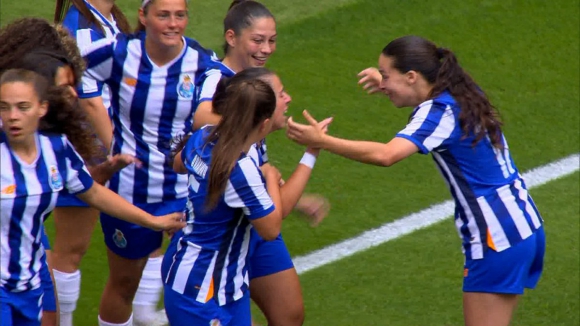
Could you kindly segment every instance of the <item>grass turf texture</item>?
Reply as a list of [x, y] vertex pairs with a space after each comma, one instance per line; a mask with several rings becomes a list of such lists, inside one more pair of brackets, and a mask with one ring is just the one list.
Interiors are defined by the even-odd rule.
[[[293, 100], [289, 112], [299, 120], [302, 109], [308, 109], [315, 117], [336, 116], [330, 133], [351, 138], [387, 141], [404, 126], [410, 111], [394, 109], [385, 97], [366, 95], [356, 84], [356, 74], [365, 67], [375, 65], [380, 51], [390, 39], [407, 34], [421, 35], [455, 51], [465, 69], [471, 73], [499, 109], [506, 124], [504, 129], [515, 161], [520, 169], [525, 170], [579, 151], [579, 8], [577, 0], [559, 3], [515, 1], [482, 1], [478, 3], [455, 0], [419, 1], [291, 1], [271, 0], [264, 2], [278, 18], [278, 49], [268, 65], [278, 72]], [[451, 224], [444, 223], [305, 275], [303, 279], [308, 325], [348, 325], [373, 323], [395, 325], [456, 325], [461, 323], [460, 294], [461, 257], [458, 238]], [[284, 224], [284, 237], [292, 255], [300, 255], [341, 240], [449, 198], [448, 191], [430, 159], [417, 155], [389, 169], [367, 166], [324, 153], [318, 160], [308, 191], [326, 194], [332, 202], [331, 216], [319, 227], [311, 230], [301, 219], [289, 218]], [[578, 192], [578, 174], [531, 192], [547, 222], [548, 250], [546, 273], [539, 289], [523, 300], [515, 322], [521, 325], [578, 325]], [[100, 295], [106, 278], [107, 268], [101, 231], [97, 227], [89, 251], [82, 264], [83, 278], [81, 296], [75, 318], [75, 325], [95, 325]], [[188, 35], [220, 53], [222, 20], [229, 1], [192, 1]], [[30, 15], [52, 18], [53, 1], [40, 0], [35, 2], [0, 0], [0, 21], [2, 25], [15, 18]], [[285, 139], [282, 131], [269, 137], [270, 160], [287, 176], [300, 158], [303, 149]], [[131, 22], [135, 22], [139, 0], [118, 1]], [[54, 232], [50, 221], [47, 228], [50, 235]]]

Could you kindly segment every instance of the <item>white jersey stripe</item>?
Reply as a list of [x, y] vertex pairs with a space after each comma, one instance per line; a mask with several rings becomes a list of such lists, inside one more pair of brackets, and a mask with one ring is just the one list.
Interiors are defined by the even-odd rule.
[[523, 212], [518, 205], [516, 199], [513, 195], [511, 191], [511, 185], [506, 185], [495, 190], [502, 201], [513, 220], [521, 238], [525, 239], [530, 236], [533, 232], [528, 224]]

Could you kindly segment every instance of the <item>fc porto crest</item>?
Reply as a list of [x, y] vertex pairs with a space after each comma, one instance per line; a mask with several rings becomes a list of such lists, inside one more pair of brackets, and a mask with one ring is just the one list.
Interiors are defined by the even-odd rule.
[[63, 181], [61, 176], [56, 166], [53, 165], [49, 167], [50, 177], [49, 175], [50, 180], [50, 184], [51, 188], [55, 191], [58, 191], [63, 189]]
[[117, 229], [115, 229], [115, 233], [113, 235], [113, 241], [117, 247], [121, 248], [125, 248], [127, 245], [127, 241], [125, 237], [124, 236], [123, 232]]
[[177, 86], [177, 92], [180, 99], [190, 100], [193, 99], [195, 86], [194, 85], [193, 80], [190, 74], [184, 73], [180, 75], [180, 80]]

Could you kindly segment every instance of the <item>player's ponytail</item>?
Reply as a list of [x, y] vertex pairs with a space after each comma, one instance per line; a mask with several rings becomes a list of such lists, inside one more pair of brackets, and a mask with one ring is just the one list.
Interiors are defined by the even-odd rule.
[[[262, 4], [256, 1], [248, 0], [234, 0], [230, 5], [223, 23], [224, 29], [224, 35], [228, 30], [232, 30], [236, 35], [240, 35], [243, 30], [249, 27], [251, 27], [255, 19], [262, 18], [270, 18], [274, 19], [274, 17], [270, 11]], [[227, 55], [229, 49], [229, 45], [226, 40], [223, 46], [224, 56]]]
[[70, 6], [70, 0], [56, 0], [55, 10], [54, 17], [54, 23], [60, 23], [63, 21], [66, 14]]
[[490, 102], [485, 94], [477, 85], [468, 73], [463, 70], [454, 54], [451, 50], [443, 48], [437, 48], [437, 54], [441, 61], [441, 66], [438, 73], [437, 79], [432, 92], [434, 95], [442, 92], [447, 89], [460, 104], [461, 110], [459, 117], [461, 127], [465, 135], [471, 133], [475, 134], [474, 145], [487, 135], [495, 148], [503, 148], [503, 144], [501, 132], [501, 122], [498, 112]]
[[212, 153], [209, 172], [208, 191], [206, 206], [208, 210], [215, 208], [226, 187], [230, 174], [241, 154], [244, 145], [247, 141], [249, 136], [267, 119], [271, 118], [276, 106], [276, 97], [271, 87], [264, 81], [257, 79], [246, 80], [243, 71], [232, 78], [224, 91], [224, 100], [221, 104], [222, 120], [213, 128], [205, 143], [215, 143]]
[[417, 36], [405, 36], [392, 41], [383, 49], [382, 54], [393, 59], [393, 67], [403, 74], [412, 70], [419, 73], [433, 86], [430, 96], [432, 99], [447, 90], [458, 103], [461, 109], [459, 120], [464, 136], [475, 135], [473, 146], [487, 135], [495, 148], [503, 148], [503, 143], [501, 133], [501, 123], [498, 112], [468, 73], [463, 70], [453, 52], [448, 49], [437, 47], [434, 43]]

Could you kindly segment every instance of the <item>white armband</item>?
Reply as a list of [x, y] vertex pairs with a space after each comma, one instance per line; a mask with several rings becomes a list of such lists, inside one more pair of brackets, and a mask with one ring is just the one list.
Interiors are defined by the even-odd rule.
[[300, 162], [300, 164], [302, 164], [310, 168], [311, 170], [314, 167], [317, 157], [312, 154], [308, 152], [305, 152]]

